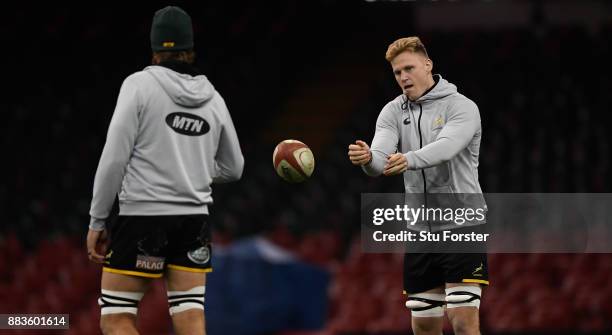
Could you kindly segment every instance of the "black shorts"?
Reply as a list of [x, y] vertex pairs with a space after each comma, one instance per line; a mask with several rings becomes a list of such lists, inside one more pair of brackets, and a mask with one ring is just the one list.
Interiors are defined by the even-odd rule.
[[203, 273], [212, 271], [211, 262], [211, 232], [207, 215], [178, 215], [174, 216], [118, 216], [116, 220], [110, 227], [110, 240], [103, 271], [108, 272], [152, 278], [161, 278], [167, 268], [186, 271]]
[[404, 256], [404, 293], [409, 294], [420, 293], [438, 287], [444, 286], [445, 283], [473, 283], [489, 285], [488, 276], [487, 253], [411, 253]]

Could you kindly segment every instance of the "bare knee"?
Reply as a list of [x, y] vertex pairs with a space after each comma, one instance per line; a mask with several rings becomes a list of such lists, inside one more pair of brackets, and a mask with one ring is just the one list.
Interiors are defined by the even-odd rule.
[[205, 334], [205, 330], [204, 311], [200, 309], [191, 309], [176, 313], [172, 315], [172, 320], [174, 325], [175, 333], [178, 335], [188, 334], [191, 335], [201, 335]]
[[456, 315], [450, 319], [453, 330], [456, 335], [480, 335], [479, 329], [479, 325], [478, 318], [471, 315]]
[[100, 326], [101, 330], [104, 335], [125, 334], [138, 334], [136, 330], [135, 321], [135, 315], [127, 313], [119, 313], [117, 314], [112, 314], [102, 315], [100, 321]]
[[442, 318], [424, 317], [413, 317], [412, 321], [412, 325], [413, 329], [415, 335], [442, 335]]

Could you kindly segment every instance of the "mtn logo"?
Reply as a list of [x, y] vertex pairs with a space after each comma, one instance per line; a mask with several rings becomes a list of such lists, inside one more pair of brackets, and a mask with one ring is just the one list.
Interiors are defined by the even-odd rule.
[[196, 115], [188, 113], [180, 112], [176, 112], [170, 114], [166, 116], [165, 120], [167, 125], [176, 132], [180, 134], [191, 136], [200, 136], [205, 134], [210, 131], [210, 126], [207, 121], [200, 117]]

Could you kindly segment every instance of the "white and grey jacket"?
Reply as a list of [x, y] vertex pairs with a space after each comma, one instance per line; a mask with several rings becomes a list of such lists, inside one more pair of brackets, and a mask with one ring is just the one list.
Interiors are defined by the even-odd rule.
[[[434, 75], [435, 85], [416, 101], [410, 101], [403, 95], [398, 96], [384, 107], [378, 117], [375, 134], [371, 145], [372, 161], [361, 168], [369, 175], [376, 176], [382, 174], [388, 156], [397, 152], [404, 153], [408, 163], [408, 169], [403, 175], [406, 196], [404, 204], [410, 207], [419, 207], [447, 209], [482, 209], [486, 214], [487, 208], [478, 179], [478, 162], [481, 137], [481, 121], [479, 111], [475, 103], [457, 91], [456, 86], [448, 82], [439, 75]], [[459, 225], [452, 222], [426, 219], [418, 219], [416, 224], [407, 228], [414, 230], [422, 230], [437, 231], [481, 224], [485, 222], [471, 219]], [[427, 194], [427, 196], [411, 196], [411, 194]]]
[[410, 101], [402, 94], [384, 106], [378, 117], [375, 134], [371, 145], [372, 161], [362, 168], [370, 176], [381, 175], [388, 155], [398, 152], [404, 153], [408, 162], [408, 170], [403, 174], [406, 193], [482, 193], [478, 178], [478, 162], [481, 137], [481, 120], [477, 105], [465, 96], [457, 92], [457, 88], [439, 75], [434, 75], [435, 85], [425, 94], [415, 101]]
[[164, 66], [150, 66], [127, 77], [121, 87], [117, 103], [108, 131], [106, 141], [96, 173], [90, 212], [90, 229], [103, 230], [105, 220], [109, 215], [116, 196], [119, 196], [120, 215], [167, 215], [208, 214], [208, 205], [213, 202], [211, 194], [211, 183], [234, 181], [241, 178], [244, 162], [235, 128], [224, 100], [205, 76], [180, 73]]

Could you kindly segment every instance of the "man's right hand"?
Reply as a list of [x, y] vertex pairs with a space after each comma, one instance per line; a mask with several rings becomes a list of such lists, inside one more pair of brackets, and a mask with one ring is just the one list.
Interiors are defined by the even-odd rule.
[[372, 157], [370, 149], [368, 145], [364, 141], [358, 140], [354, 144], [350, 144], [348, 148], [349, 149], [348, 154], [349, 158], [354, 165], [362, 166], [367, 164], [371, 161]]
[[91, 230], [91, 228], [88, 232], [86, 240], [87, 252], [89, 260], [93, 262], [103, 264], [106, 258], [105, 254], [107, 250], [107, 234], [106, 229], [101, 231]]

